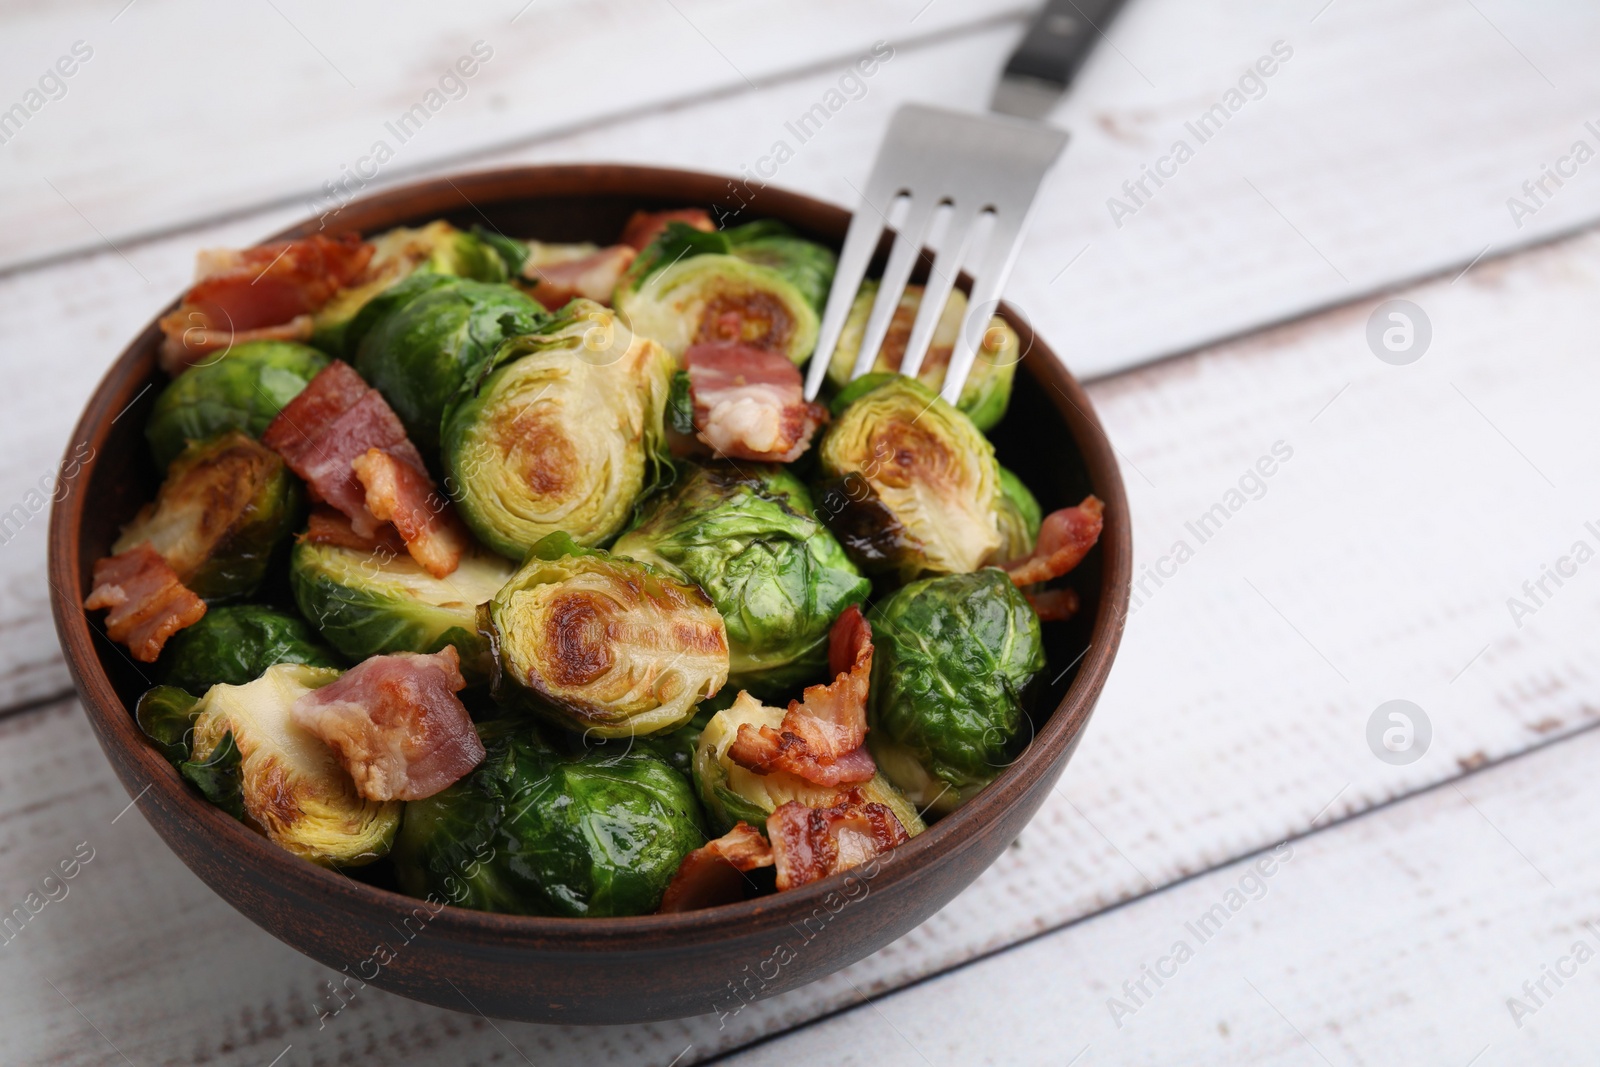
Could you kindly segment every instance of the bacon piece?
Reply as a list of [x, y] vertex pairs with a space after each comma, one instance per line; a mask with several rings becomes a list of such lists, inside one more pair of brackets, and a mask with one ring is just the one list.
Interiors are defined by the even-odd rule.
[[580, 257], [526, 265], [522, 274], [535, 283], [531, 291], [533, 297], [548, 310], [557, 310], [576, 297], [585, 297], [609, 307], [617, 283], [636, 255], [635, 250], [627, 245], [614, 245]]
[[1063, 621], [1072, 617], [1078, 610], [1080, 605], [1077, 593], [1071, 589], [1048, 589], [1035, 592], [1028, 592], [1024, 594], [1040, 620], [1046, 622]]
[[353, 472], [366, 490], [366, 507], [378, 520], [392, 522], [413, 558], [436, 578], [444, 578], [454, 571], [470, 545], [469, 535], [447, 499], [437, 491], [430, 477], [421, 470], [387, 452], [374, 448], [352, 461]]
[[714, 232], [715, 226], [707, 211], [697, 208], [688, 208], [656, 212], [635, 211], [625, 226], [620, 239], [621, 244], [641, 251], [666, 229], [670, 222], [681, 222], [703, 232]]
[[870, 626], [857, 606], [851, 606], [837, 618], [830, 632], [829, 663], [835, 682], [806, 688], [801, 701], [791, 701], [778, 728], [742, 723], [728, 751], [731, 760], [759, 774], [787, 771], [816, 784], [829, 787], [869, 780], [877, 770], [871, 756], [863, 746], [867, 729], [866, 708], [873, 654]]
[[909, 840], [909, 834], [886, 804], [865, 801], [859, 790], [851, 790], [837, 798], [829, 808], [810, 808], [792, 800], [778, 807], [767, 819], [767, 833], [772, 848], [778, 891], [787, 890], [860, 865]]
[[352, 470], [352, 462], [373, 448], [380, 449], [424, 472], [424, 460], [408, 439], [397, 416], [378, 392], [368, 386], [349, 365], [336, 359], [314, 377], [307, 387], [285, 406], [262, 435], [262, 442], [279, 453], [291, 469], [309, 484], [315, 498], [329, 503], [350, 518], [354, 533], [364, 538], [375, 537], [380, 522], [366, 506], [366, 491]]
[[310, 314], [320, 310], [336, 293], [360, 279], [374, 255], [374, 247], [350, 233], [335, 239], [319, 235], [237, 251], [206, 251], [198, 257], [199, 278], [185, 296], [179, 308], [160, 320], [165, 337], [160, 358], [164, 369], [174, 374], [213, 351], [247, 340], [288, 335], [296, 339], [309, 336]]
[[351, 777], [359, 794], [370, 800], [420, 800], [436, 794], [469, 773], [486, 755], [467, 710], [455, 694], [465, 687], [456, 647], [448, 645], [433, 655], [402, 653], [370, 657], [329, 684], [303, 695], [290, 710], [294, 723], [329, 744]]
[[1074, 507], [1054, 511], [1043, 520], [1034, 552], [1030, 556], [1005, 563], [1004, 568], [1017, 586], [1022, 587], [1049, 580], [1068, 572], [1077, 566], [1097, 542], [1103, 523], [1103, 503], [1091, 495]]
[[121, 553], [98, 560], [93, 567], [93, 588], [84, 605], [88, 610], [109, 609], [105, 621], [107, 633], [114, 640], [126, 645], [135, 659], [146, 663], [155, 662], [168, 638], [181, 629], [199, 621], [208, 610], [204, 601], [182, 584], [166, 560], [146, 541]]
[[306, 530], [298, 535], [298, 540], [318, 544], [327, 544], [359, 551], [383, 553], [391, 558], [407, 550], [406, 544], [391, 524], [381, 524], [373, 537], [363, 537], [356, 534], [347, 516], [325, 505], [317, 505], [312, 509]]
[[697, 437], [720, 455], [735, 459], [789, 463], [804, 453], [817, 429], [828, 419], [825, 407], [805, 400], [799, 369], [783, 354], [740, 343], [700, 343], [689, 346], [683, 357], [688, 371]]
[[760, 831], [741, 820], [725, 835], [685, 855], [664, 893], [658, 912], [663, 913], [683, 912], [743, 900], [744, 872], [773, 865], [773, 851]]

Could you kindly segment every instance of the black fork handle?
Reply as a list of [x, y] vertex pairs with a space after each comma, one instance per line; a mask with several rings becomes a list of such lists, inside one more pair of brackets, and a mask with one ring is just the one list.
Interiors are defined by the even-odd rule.
[[1070, 84], [1074, 76], [1122, 5], [1123, 0], [1049, 0], [1031, 24], [1022, 41], [1005, 66], [1003, 75], [1030, 78], [1064, 89]]

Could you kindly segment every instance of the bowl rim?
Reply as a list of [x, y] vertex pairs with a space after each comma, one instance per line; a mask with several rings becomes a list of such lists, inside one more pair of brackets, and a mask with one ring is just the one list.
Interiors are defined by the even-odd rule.
[[[152, 353], [160, 339], [159, 318], [178, 306], [176, 297], [114, 359], [96, 386], [66, 445], [69, 459], [77, 441], [92, 444], [95, 453], [72, 470], [52, 507], [47, 548], [52, 615], [80, 699], [103, 748], [128, 750], [149, 791], [184, 823], [184, 831], [223, 850], [240, 850], [271, 875], [270, 890], [339, 901], [345, 905], [411, 912], [428, 901], [358, 880], [285, 852], [195, 794], [143, 735], [102, 665], [96, 634], [81, 606], [85, 593], [77, 562], [88, 484], [116, 416], [148, 388], [151, 368], [140, 374], [141, 353]], [[870, 891], [888, 890], [936, 859], [980, 846], [983, 828], [995, 822], [1004, 809], [1061, 769], [1085, 727], [1114, 660], [1126, 620], [1132, 580], [1132, 541], [1125, 489], [1113, 449], [1082, 386], [1011, 304], [1002, 303], [998, 311], [1021, 336], [1024, 370], [1036, 384], [1054, 386], [1074, 412], [1060, 411], [1107, 516], [1100, 541], [1102, 572], [1098, 608], [1076, 676], [1045, 724], [1014, 762], [980, 793], [881, 860]], [[261, 240], [265, 243], [322, 232], [369, 231], [429, 215], [424, 205], [463, 201], [476, 208], [469, 191], [497, 204], [595, 194], [634, 196], [638, 201], [725, 202], [737, 179], [704, 172], [616, 163], [510, 167], [433, 177], [352, 200], [329, 219], [309, 218]], [[735, 938], [813, 914], [830, 897], [846, 890], [851, 870], [797, 888], [736, 903], [678, 913], [603, 918], [509, 915], [444, 904], [430, 914], [429, 928], [448, 939], [503, 948], [575, 952], [611, 949], [661, 950], [663, 937], [680, 944]], [[754, 216], [782, 218], [800, 213], [847, 222], [847, 208], [767, 185], [759, 195], [768, 206]], [[112, 759], [131, 797], [135, 788]], [[506, 187], [530, 187], [518, 196]], [[433, 210], [433, 217], [461, 207]]]

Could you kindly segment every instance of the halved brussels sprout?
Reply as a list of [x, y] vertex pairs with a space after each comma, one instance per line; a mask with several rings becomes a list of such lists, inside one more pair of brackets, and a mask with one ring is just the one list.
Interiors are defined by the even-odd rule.
[[[346, 357], [353, 356], [364, 332], [377, 316], [365, 313], [374, 298], [386, 298], [394, 284], [419, 273], [462, 277], [485, 282], [504, 282], [514, 275], [498, 241], [486, 240], [483, 234], [462, 232], [447, 222], [438, 220], [417, 229], [400, 227], [372, 237], [374, 253], [366, 272], [367, 280], [338, 294], [314, 316], [313, 344], [325, 351]], [[384, 299], [373, 311], [381, 313], [388, 301]]]
[[1013, 472], [1003, 466], [998, 466], [999, 488], [996, 511], [996, 523], [1003, 542], [987, 562], [998, 564], [1024, 558], [1033, 552], [1042, 522], [1042, 509], [1029, 489]]
[[419, 292], [382, 315], [361, 339], [354, 364], [358, 372], [382, 394], [406, 428], [408, 437], [424, 455], [433, 456], [438, 451], [440, 418], [447, 403], [475, 371], [510, 337], [533, 331], [544, 318], [543, 309], [514, 286], [453, 278]]
[[204, 696], [194, 725], [191, 764], [202, 767], [220, 764], [219, 749], [230, 736], [239, 753], [238, 781], [245, 820], [264, 832], [273, 843], [312, 862], [332, 866], [353, 866], [371, 862], [387, 853], [400, 821], [402, 803], [367, 801], [360, 796], [330, 747], [293, 723], [289, 710], [299, 697], [338, 678], [337, 670], [281, 663], [268, 669], [256, 680], [244, 686], [216, 685]]
[[636, 498], [653, 486], [666, 465], [663, 414], [670, 388], [672, 361], [657, 343], [627, 332], [611, 310], [578, 298], [530, 334], [505, 343], [477, 382], [468, 385], [444, 414], [442, 433], [445, 485], [468, 525], [489, 548], [518, 560], [545, 535], [562, 530], [583, 546], [604, 543], [624, 528]]
[[[978, 343], [977, 355], [956, 406], [985, 432], [998, 423], [1006, 411], [1020, 354], [1020, 340], [1014, 329], [1000, 316], [993, 316]], [[953, 289], [944, 306], [916, 379], [938, 393], [969, 307], [966, 293]], [[873, 279], [863, 282], [846, 321], [829, 367], [828, 379], [838, 390], [847, 387], [880, 284]], [[921, 285], [906, 285], [871, 371], [898, 372], [924, 292]]]
[[869, 614], [876, 649], [867, 743], [883, 773], [917, 805], [942, 814], [955, 809], [995, 778], [1031, 738], [1025, 731], [1024, 693], [1033, 678], [1045, 665], [1040, 624], [1031, 606], [1002, 570], [989, 567], [973, 573], [926, 579], [906, 585], [875, 606]]
[[734, 762], [728, 754], [742, 724], [780, 729], [786, 710], [763, 705], [749, 692], [741, 692], [731, 707], [715, 714], [700, 735], [694, 762], [694, 779], [715, 835], [724, 833], [740, 820], [764, 830], [767, 817], [786, 801], [796, 801], [808, 807], [829, 807], [844, 791], [858, 789], [866, 801], [885, 804], [894, 814], [912, 837], [926, 829], [916, 807], [880, 772], [865, 783], [831, 787], [818, 785], [784, 770], [761, 775]]
[[965, 573], [979, 568], [1002, 543], [995, 516], [999, 485], [993, 446], [969, 419], [919, 382], [897, 375], [869, 375], [852, 384], [835, 400], [836, 415], [819, 448], [820, 467], [828, 480], [818, 492], [819, 509], [854, 561], [868, 573], [891, 575], [904, 582], [925, 573]]
[[182, 630], [170, 638], [161, 661], [167, 685], [202, 694], [215, 684], [243, 685], [257, 678], [267, 667], [283, 662], [323, 667], [341, 667], [342, 661], [319, 641], [314, 630], [301, 618], [262, 605], [242, 604], [211, 608], [200, 621]]
[[393, 858], [400, 885], [408, 893], [479, 910], [517, 914], [606, 917], [653, 913], [683, 856], [706, 841], [701, 818], [690, 784], [667, 764], [638, 751], [617, 755], [593, 753], [573, 759], [557, 755], [528, 725], [499, 721], [479, 727], [488, 756], [470, 775], [435, 796], [408, 804]]
[[477, 608], [496, 594], [515, 569], [509, 560], [481, 551], [463, 556], [456, 570], [444, 579], [436, 578], [408, 555], [382, 550], [368, 551], [302, 540], [291, 553], [290, 580], [296, 604], [329, 643], [353, 661], [379, 654], [405, 652], [430, 654], [452, 644], [459, 652], [462, 674], [473, 684], [487, 681], [491, 673], [489, 644], [477, 631]]
[[522, 566], [480, 613], [480, 628], [490, 635], [504, 682], [535, 710], [572, 729], [600, 738], [652, 734], [674, 729], [691, 720], [698, 702], [715, 694], [727, 680], [729, 659], [725, 624], [702, 590], [646, 564], [581, 547], [564, 534], [553, 534], [536, 545]]
[[631, 328], [660, 342], [677, 359], [696, 342], [735, 341], [782, 352], [797, 364], [803, 362], [815, 346], [820, 310], [832, 280], [836, 259], [830, 250], [792, 235], [778, 223], [755, 223], [729, 230], [707, 233], [681, 223], [673, 223], [636, 258], [619, 283], [612, 302]]
[[612, 552], [684, 574], [706, 592], [726, 621], [730, 662], [729, 685], [776, 697], [826, 673], [829, 627], [844, 608], [863, 602], [871, 588], [827, 529], [814, 518], [808, 490], [790, 473], [780, 466], [684, 466], [674, 487], [646, 502], [640, 522], [615, 542]]
[[182, 373], [159, 394], [144, 432], [157, 465], [164, 470], [190, 441], [204, 440], [233, 429], [258, 438], [272, 420], [328, 364], [328, 357], [310, 346], [284, 341], [252, 341], [232, 347], [211, 362], [198, 363]]
[[239, 431], [232, 431], [207, 441], [191, 443], [172, 464], [154, 502], [147, 504], [125, 528], [111, 550], [116, 555], [147, 541], [161, 555], [186, 587], [207, 600], [249, 595], [260, 585], [274, 549], [295, 524], [301, 500], [298, 482], [275, 453]]

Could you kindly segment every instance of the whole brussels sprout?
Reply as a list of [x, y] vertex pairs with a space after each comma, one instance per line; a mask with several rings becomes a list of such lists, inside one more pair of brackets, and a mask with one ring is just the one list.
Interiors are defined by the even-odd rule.
[[489, 635], [499, 668], [502, 691], [563, 726], [599, 738], [652, 734], [675, 729], [692, 719], [696, 703], [717, 693], [728, 677], [728, 650], [725, 623], [703, 591], [644, 563], [577, 546], [566, 534], [552, 534], [534, 547], [524, 564], [480, 612], [480, 629]]
[[354, 365], [358, 372], [383, 395], [405, 426], [409, 438], [425, 456], [437, 454], [440, 422], [444, 408], [476, 368], [488, 360], [507, 338], [534, 331], [545, 316], [539, 305], [513, 286], [450, 278], [421, 290], [380, 316], [361, 338]]
[[276, 416], [328, 364], [328, 357], [310, 346], [284, 341], [250, 341], [231, 348], [213, 362], [197, 364], [181, 374], [159, 394], [144, 432], [157, 465], [164, 470], [190, 441], [205, 440], [230, 430], [238, 430], [258, 438]]
[[1029, 683], [1045, 664], [1039, 619], [1003, 570], [988, 568], [972, 573], [925, 579], [906, 585], [875, 606], [869, 615], [876, 646], [867, 743], [882, 772], [918, 806], [943, 814], [955, 809], [995, 778], [1025, 744], [1023, 695]]
[[323, 638], [352, 660], [362, 660], [374, 655], [401, 652], [430, 654], [452, 644], [459, 652], [462, 674], [473, 684], [488, 681], [491, 672], [489, 643], [477, 632], [477, 606], [493, 597], [515, 570], [509, 561], [482, 551], [465, 555], [447, 579], [435, 578], [407, 554], [378, 550], [371, 552], [334, 545], [303, 541], [295, 546], [290, 559], [291, 588], [299, 611], [317, 627]]
[[[331, 748], [293, 722], [289, 709], [301, 696], [339, 678], [336, 670], [284, 663], [268, 668], [258, 679], [242, 686], [214, 685], [202, 699], [193, 729], [192, 755], [183, 771], [215, 804], [230, 806], [229, 783], [236, 783], [244, 820], [260, 829], [273, 843], [312, 862], [332, 866], [354, 866], [371, 862], [387, 853], [400, 821], [402, 802], [371, 802], [361, 797]], [[237, 765], [226, 750], [230, 742], [237, 750]]]
[[278, 455], [239, 431], [230, 431], [210, 440], [192, 442], [172, 464], [154, 502], [147, 504], [123, 530], [111, 552], [122, 553], [146, 541], [163, 556], [183, 584], [203, 599], [217, 600], [250, 595], [261, 584], [274, 550], [295, 525], [301, 502], [299, 484]]
[[484, 282], [505, 282], [514, 274], [498, 241], [488, 241], [480, 234], [463, 232], [441, 219], [417, 229], [401, 227], [370, 238], [375, 251], [368, 266], [365, 281], [338, 294], [313, 317], [313, 344], [326, 351], [346, 358], [354, 355], [364, 332], [389, 305], [392, 287], [419, 274], [462, 277]]
[[429, 799], [409, 803], [392, 859], [403, 891], [479, 910], [517, 914], [606, 917], [653, 913], [683, 856], [705, 842], [703, 823], [691, 788], [683, 776], [662, 761], [638, 751], [617, 755], [593, 753], [574, 758], [560, 756], [528, 726], [502, 720], [478, 727], [488, 755], [470, 775]]
[[1033, 552], [1042, 522], [1042, 509], [1029, 489], [1013, 472], [1003, 466], [998, 466], [999, 488], [996, 511], [996, 523], [1002, 539], [1001, 545], [988, 561], [997, 564], [1024, 558]]
[[880, 772], [867, 782], [841, 787], [821, 786], [784, 770], [761, 774], [735, 763], [728, 754], [742, 724], [780, 729], [786, 710], [765, 706], [745, 691], [730, 707], [713, 715], [699, 737], [694, 760], [694, 781], [715, 835], [721, 835], [741, 820], [764, 830], [767, 817], [785, 802], [795, 801], [809, 807], [828, 807], [849, 788], [859, 790], [866, 801], [884, 804], [894, 813], [909, 835], [915, 836], [926, 828], [916, 807]]
[[781, 352], [797, 363], [803, 362], [815, 347], [820, 311], [832, 280], [837, 259], [830, 250], [792, 235], [779, 223], [762, 222], [708, 234], [681, 223], [671, 223], [634, 261], [619, 283], [612, 302], [631, 328], [660, 342], [677, 359], [695, 342], [739, 342]]
[[835, 400], [836, 416], [818, 448], [820, 466], [827, 481], [818, 489], [818, 508], [853, 560], [868, 573], [908, 580], [923, 574], [964, 573], [979, 568], [1002, 543], [996, 520], [999, 481], [993, 447], [969, 419], [919, 382], [897, 375], [869, 375], [852, 384]]
[[342, 667], [342, 661], [318, 640], [315, 631], [301, 618], [262, 605], [242, 604], [211, 608], [200, 621], [180, 631], [169, 640], [162, 658], [162, 667], [167, 685], [202, 694], [215, 684], [243, 685], [257, 678], [266, 668], [278, 663], [298, 663], [322, 667]]
[[672, 361], [658, 344], [628, 332], [609, 309], [578, 298], [530, 334], [505, 342], [477, 381], [469, 383], [446, 411], [441, 425], [445, 484], [465, 521], [488, 547], [517, 560], [545, 535], [562, 530], [583, 546], [600, 544], [615, 536], [628, 521], [634, 503], [667, 469], [663, 415], [670, 387]]
[[[1020, 338], [1006, 320], [994, 315], [977, 343], [978, 352], [956, 406], [983, 432], [1000, 422], [1007, 408], [1020, 352]], [[958, 289], [951, 292], [943, 308], [916, 379], [936, 393], [942, 388], [944, 377], [967, 314], [968, 297]], [[879, 285], [874, 279], [863, 282], [847, 318], [829, 366], [828, 379], [837, 390], [848, 386]], [[923, 286], [909, 285], [904, 289], [871, 371], [876, 372], [898, 372], [924, 293]]]
[[814, 518], [808, 492], [800, 481], [780, 466], [684, 465], [674, 486], [646, 503], [639, 523], [616, 542], [612, 552], [683, 574], [705, 591], [727, 623], [730, 666], [729, 684], [775, 696], [825, 674], [829, 627], [843, 609], [866, 600], [871, 582], [862, 576], [827, 529]]

